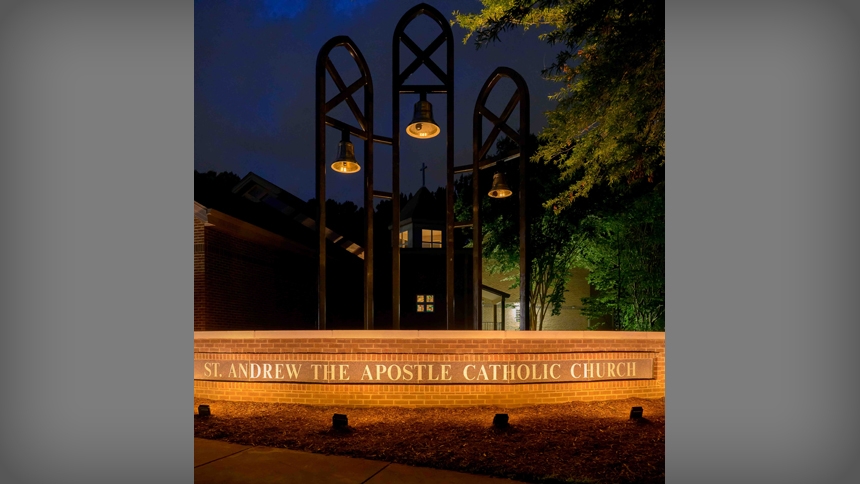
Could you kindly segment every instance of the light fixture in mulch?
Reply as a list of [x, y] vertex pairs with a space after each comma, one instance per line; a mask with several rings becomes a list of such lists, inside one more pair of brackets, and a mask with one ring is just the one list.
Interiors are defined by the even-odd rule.
[[633, 420], [637, 420], [642, 418], [643, 416], [643, 408], [641, 407], [632, 407], [630, 414], [630, 419]]
[[348, 420], [347, 415], [343, 414], [334, 414], [332, 420], [332, 426], [335, 428], [346, 428], [348, 425]]
[[507, 427], [508, 425], [509, 418], [508, 414], [495, 414], [495, 415], [493, 419], [493, 425], [497, 427]]
[[198, 406], [198, 415], [206, 417], [210, 416], [211, 414], [209, 405], [204, 405], [202, 404]]

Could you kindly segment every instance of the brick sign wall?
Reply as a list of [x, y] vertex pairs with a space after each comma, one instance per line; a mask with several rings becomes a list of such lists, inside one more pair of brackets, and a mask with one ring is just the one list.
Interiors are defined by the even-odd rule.
[[606, 400], [632, 397], [659, 398], [665, 394], [665, 341], [663, 333], [590, 332], [397, 331], [239, 331], [235, 332], [195, 332], [195, 396], [212, 399], [359, 406], [384, 405], [422, 406], [446, 405], [516, 405], [532, 403], [552, 403], [577, 400]]

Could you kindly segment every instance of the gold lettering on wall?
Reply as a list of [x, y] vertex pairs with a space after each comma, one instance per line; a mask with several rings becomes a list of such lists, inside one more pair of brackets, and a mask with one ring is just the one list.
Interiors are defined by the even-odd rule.
[[195, 360], [195, 380], [232, 381], [346, 383], [371, 383], [424, 384], [462, 383], [483, 384], [540, 383], [644, 379], [654, 379], [654, 358], [598, 359], [574, 358], [566, 360], [562, 359], [535, 362], [505, 361], [486, 362], [476, 361], [383, 361], [270, 361], [266, 360], [248, 361], [218, 361], [199, 359]]
[[465, 366], [463, 372], [463, 373], [465, 379], [470, 381], [474, 380], [474, 377], [469, 377], [468, 372], [470, 368], [474, 370], [475, 365], [471, 364]]

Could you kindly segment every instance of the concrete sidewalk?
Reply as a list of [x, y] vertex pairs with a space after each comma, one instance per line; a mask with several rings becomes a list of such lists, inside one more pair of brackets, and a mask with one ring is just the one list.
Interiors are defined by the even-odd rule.
[[194, 480], [196, 484], [258, 483], [299, 484], [433, 484], [438, 483], [461, 484], [517, 484], [519, 481], [441, 470], [403, 465], [386, 462], [340, 456], [330, 456], [283, 449], [246, 446], [204, 439], [194, 438]]

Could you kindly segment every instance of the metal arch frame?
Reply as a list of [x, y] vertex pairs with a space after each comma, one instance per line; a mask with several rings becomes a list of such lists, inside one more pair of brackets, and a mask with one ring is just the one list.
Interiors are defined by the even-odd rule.
[[[446, 240], [445, 247], [446, 269], [446, 326], [449, 330], [454, 324], [454, 217], [453, 213], [454, 199], [453, 188], [454, 166], [454, 105], [453, 101], [454, 87], [454, 60], [453, 35], [449, 23], [441, 13], [430, 5], [422, 3], [407, 11], [398, 22], [393, 35], [392, 58], [392, 225], [392, 329], [400, 329], [400, 311], [401, 305], [400, 282], [400, 247], [399, 243], [400, 209], [400, 94], [445, 94], [447, 99], [446, 152]], [[421, 15], [427, 15], [443, 30], [425, 49], [421, 49], [405, 32], [406, 27]], [[423, 64], [442, 81], [442, 85], [408, 85], [404, 82]], [[446, 72], [429, 58], [443, 43], [447, 45]], [[400, 47], [401, 43], [406, 45], [409, 50], [416, 55], [416, 59], [401, 72], [400, 67]]]
[[[373, 142], [390, 143], [390, 139], [373, 136], [373, 92], [372, 79], [366, 61], [355, 43], [348, 36], [336, 36], [324, 44], [316, 59], [316, 108], [315, 119], [316, 141], [316, 185], [319, 268], [318, 277], [318, 312], [317, 329], [326, 330], [326, 251], [327, 247], [326, 226], [326, 125], [348, 131], [351, 135], [364, 140], [364, 201], [366, 216], [366, 235], [364, 257], [365, 278], [363, 319], [365, 329], [373, 329]], [[345, 85], [330, 58], [331, 51], [340, 46], [344, 47], [355, 61], [360, 71], [360, 78], [349, 86]], [[343, 102], [346, 102], [360, 127], [355, 127], [347, 123], [329, 116], [328, 113]], [[326, 100], [326, 72], [330, 75], [339, 91], [331, 100]], [[364, 87], [364, 112], [359, 108], [352, 95]]]
[[[399, 160], [400, 156], [400, 94], [446, 94], [447, 108], [446, 156], [446, 321], [448, 330], [454, 325], [454, 227], [473, 227], [473, 282], [474, 328], [480, 330], [482, 317], [482, 270], [480, 224], [479, 170], [491, 167], [501, 160], [486, 160], [486, 154], [500, 133], [504, 132], [519, 145], [520, 166], [519, 209], [521, 330], [529, 330], [529, 277], [532, 267], [526, 255], [528, 228], [526, 217], [526, 163], [530, 155], [527, 140], [529, 133], [529, 96], [527, 84], [515, 70], [500, 66], [489, 77], [480, 91], [473, 116], [473, 165], [455, 167], [453, 154], [454, 112], [453, 104], [454, 86], [453, 35], [449, 24], [437, 9], [422, 3], [412, 8], [401, 17], [393, 35], [392, 84], [392, 138], [373, 135], [373, 92], [371, 75], [363, 56], [353, 41], [347, 36], [338, 36], [331, 39], [321, 48], [316, 61], [316, 168], [317, 227], [319, 248], [318, 294], [319, 298], [317, 328], [326, 329], [326, 230], [325, 185], [326, 176], [325, 135], [326, 126], [348, 131], [351, 136], [364, 140], [364, 197], [366, 216], [364, 315], [364, 329], [373, 329], [373, 197], [392, 199], [392, 321], [394, 329], [400, 329], [400, 248], [399, 244], [400, 192]], [[392, 144], [392, 193], [386, 193], [373, 190], [373, 143]], [[454, 222], [454, 174], [473, 173], [473, 207], [472, 222]], [[420, 49], [404, 31], [410, 22], [422, 14], [428, 16], [440, 26], [442, 33], [425, 49]], [[359, 67], [361, 78], [348, 86], [344, 84], [329, 57], [332, 50], [340, 46], [345, 47]], [[512, 79], [518, 89], [499, 118], [484, 105], [495, 85], [504, 77]], [[408, 85], [404, 83], [421, 65], [425, 65], [442, 81], [442, 85]], [[329, 116], [328, 112], [345, 101], [358, 122], [359, 128]], [[443, 72], [430, 57], [443, 43], [447, 44], [447, 71]], [[405, 70], [400, 71], [400, 43], [405, 44], [417, 57]], [[520, 124], [518, 133], [508, 126], [507, 120], [518, 103], [520, 107]], [[326, 71], [330, 74], [339, 91], [332, 99], [326, 101]], [[359, 109], [351, 95], [364, 86], [364, 113]], [[487, 117], [493, 125], [490, 135], [483, 142], [481, 116]]]
[[[496, 160], [486, 160], [486, 155], [502, 131], [515, 142], [519, 148], [520, 185], [518, 190], [519, 204], [520, 307], [520, 330], [529, 330], [529, 296], [531, 265], [526, 253], [526, 242], [528, 238], [528, 227], [526, 215], [526, 164], [530, 156], [528, 138], [530, 131], [530, 107], [528, 86], [520, 74], [508, 67], [498, 67], [485, 82], [477, 98], [473, 115], [473, 162], [471, 167], [473, 187], [472, 227], [473, 233], [473, 271], [474, 329], [481, 329], [482, 313], [482, 248], [480, 214], [479, 170], [495, 165]], [[501, 116], [497, 116], [486, 107], [486, 102], [493, 88], [504, 78], [510, 78], [515, 84], [517, 89], [508, 102]], [[519, 131], [514, 131], [506, 122], [519, 103]], [[485, 140], [482, 136], [482, 117], [486, 117], [494, 126]]]

